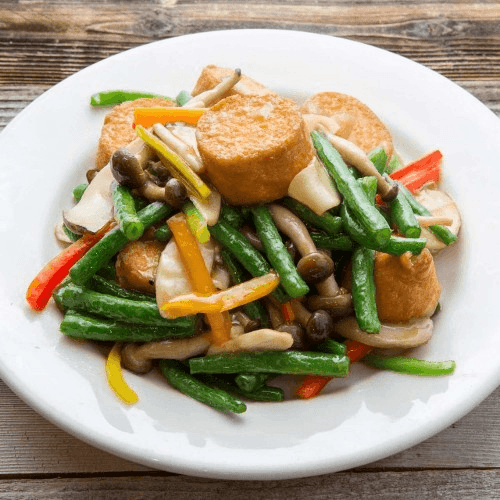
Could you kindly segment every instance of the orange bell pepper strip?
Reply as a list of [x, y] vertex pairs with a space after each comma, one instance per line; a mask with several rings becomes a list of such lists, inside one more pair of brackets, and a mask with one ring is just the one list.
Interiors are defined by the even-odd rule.
[[390, 174], [390, 176], [393, 180], [397, 180], [403, 184], [410, 192], [414, 193], [420, 189], [426, 184], [431, 183], [438, 183], [441, 175], [441, 166], [443, 155], [439, 150], [436, 150], [402, 168], [397, 170]]
[[114, 221], [107, 224], [96, 233], [87, 233], [80, 238], [61, 252], [44, 266], [30, 284], [27, 290], [26, 299], [31, 308], [36, 311], [42, 311], [49, 301], [55, 289], [67, 276], [71, 267], [111, 229], [115, 225]]
[[[216, 292], [216, 290], [209, 272], [206, 266], [196, 239], [190, 230], [184, 215], [179, 214], [167, 220], [167, 224], [171, 230], [179, 251], [180, 256], [190, 284], [195, 292], [205, 295], [210, 295]], [[231, 321], [228, 313], [215, 312], [211, 313], [207, 313], [206, 316], [212, 332], [210, 338], [215, 345], [220, 345], [229, 340], [230, 336]]]
[[121, 347], [120, 343], [116, 343], [112, 348], [106, 360], [106, 372], [108, 383], [118, 397], [124, 402], [128, 404], [133, 404], [138, 401], [138, 396], [128, 385], [124, 379], [121, 367]]
[[280, 282], [278, 275], [273, 272], [271, 272], [262, 276], [251, 279], [242, 283], [208, 296], [196, 294], [189, 294], [175, 297], [164, 303], [159, 307], [165, 317], [173, 319], [182, 316], [203, 313], [224, 312], [249, 303], [262, 298], [269, 294], [277, 287]]
[[[305, 378], [300, 387], [297, 389], [296, 394], [300, 399], [309, 399], [318, 395], [326, 385], [333, 377], [314, 375], [307, 375]], [[346, 355], [350, 358], [351, 363], [359, 360], [369, 353], [372, 347], [357, 341], [348, 339], [345, 343], [347, 350]]]
[[148, 128], [156, 123], [166, 124], [164, 123], [183, 122], [193, 125], [197, 124], [199, 118], [205, 113], [206, 109], [202, 108], [191, 109], [179, 107], [153, 107], [149, 108], [136, 108], [134, 111], [134, 126], [141, 125]]

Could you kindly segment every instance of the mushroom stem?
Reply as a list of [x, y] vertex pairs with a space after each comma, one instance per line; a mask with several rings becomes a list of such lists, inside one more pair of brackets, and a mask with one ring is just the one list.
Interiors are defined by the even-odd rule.
[[258, 329], [260, 325], [259, 321], [252, 319], [243, 312], [241, 311], [236, 311], [232, 317], [241, 324], [244, 329], [245, 333]]
[[286, 208], [276, 204], [272, 204], [267, 207], [278, 229], [291, 239], [301, 256], [302, 256], [297, 265], [297, 269], [306, 282], [315, 283], [322, 281], [329, 276], [333, 274], [334, 266], [332, 259], [323, 253], [318, 251], [304, 223], [294, 214]]
[[240, 228], [241, 235], [242, 234], [248, 240], [253, 247], [260, 251], [264, 251], [264, 248], [261, 241], [257, 235], [249, 226], [245, 225]]
[[233, 74], [221, 80], [221, 82], [211, 89], [201, 93], [189, 100], [183, 107], [186, 108], [203, 108], [208, 107], [213, 103], [224, 96], [241, 78], [241, 69], [235, 69]]
[[196, 172], [199, 173], [204, 169], [201, 161], [192, 147], [176, 136], [168, 129], [160, 123], [153, 124], [153, 132], [166, 144], [175, 152], [184, 159], [187, 164]]
[[330, 133], [325, 133], [328, 140], [339, 152], [342, 157], [362, 173], [367, 176], [374, 176], [377, 180], [378, 190], [384, 200], [387, 201], [394, 199], [397, 194], [397, 186], [389, 183], [378, 171], [370, 160], [367, 155], [360, 147], [348, 140]]
[[282, 316], [281, 312], [278, 307], [274, 304], [267, 298], [265, 301], [265, 306], [267, 310], [271, 325], [274, 330], [277, 330], [284, 322], [283, 316]]
[[332, 297], [337, 296], [340, 292], [340, 288], [336, 281], [334, 276], [332, 274], [323, 281], [316, 284], [316, 288], [318, 292], [321, 296]]
[[306, 327], [306, 326], [312, 315], [312, 314], [300, 301], [296, 300], [292, 300], [291, 305], [293, 312], [295, 316], [295, 320], [299, 322], [302, 326]]

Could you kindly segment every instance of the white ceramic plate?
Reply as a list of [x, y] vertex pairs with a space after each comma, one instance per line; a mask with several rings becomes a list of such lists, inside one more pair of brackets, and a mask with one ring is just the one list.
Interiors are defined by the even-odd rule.
[[[385, 51], [343, 39], [298, 32], [249, 30], [198, 34], [150, 44], [113, 56], [76, 74], [46, 92], [16, 117], [0, 136], [2, 156], [0, 192], [0, 226], [2, 246], [0, 297], [1, 338], [0, 369], [2, 378], [24, 400], [52, 422], [85, 441], [124, 458], [162, 470], [207, 477], [241, 479], [279, 479], [321, 474], [366, 464], [412, 446], [449, 426], [483, 400], [500, 383], [499, 280], [499, 195], [500, 121], [479, 101], [443, 77], [415, 63]], [[298, 99], [318, 91], [335, 90], [355, 95], [370, 106], [391, 127], [398, 149], [408, 161], [438, 147], [444, 153], [444, 184], [463, 210], [464, 223], [459, 242], [439, 259], [438, 271], [444, 290], [433, 340], [414, 354], [430, 360], [455, 359], [458, 367], [453, 377], [421, 378], [378, 372], [357, 363], [348, 378], [330, 384], [324, 394], [311, 401], [290, 400], [279, 404], [250, 403], [245, 415], [231, 416], [215, 412], [170, 389], [159, 377], [125, 374], [128, 381], [140, 396], [140, 403], [129, 408], [118, 401], [106, 385], [103, 357], [91, 347], [73, 343], [58, 333], [59, 316], [53, 306], [41, 315], [30, 312], [24, 302], [25, 289], [42, 265], [59, 251], [53, 237], [53, 227], [63, 207], [71, 204], [71, 187], [84, 180], [84, 170], [92, 164], [104, 112], [88, 107], [89, 96], [96, 91], [115, 88], [141, 89], [174, 95], [182, 89], [191, 89], [202, 67], [209, 63], [238, 68], [271, 88]]]

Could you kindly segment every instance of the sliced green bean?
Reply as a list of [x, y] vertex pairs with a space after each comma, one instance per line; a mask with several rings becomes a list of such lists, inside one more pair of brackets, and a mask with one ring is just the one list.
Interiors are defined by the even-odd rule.
[[193, 321], [188, 317], [183, 317], [175, 319], [166, 319], [160, 315], [157, 304], [150, 300], [137, 300], [109, 295], [101, 293], [82, 287], [71, 284], [67, 286], [59, 288], [54, 294], [65, 307], [79, 311], [86, 312], [91, 314], [135, 324], [180, 327], [188, 326]]
[[169, 384], [184, 394], [194, 399], [219, 411], [230, 412], [239, 414], [246, 411], [246, 407], [245, 403], [223, 390], [209, 386], [190, 374], [181, 362], [174, 360], [160, 360], [159, 365], [161, 372]]
[[100, 276], [108, 280], [112, 281], [116, 281], [116, 270], [115, 263], [114, 259], [110, 259], [110, 260], [104, 263], [96, 273], [95, 276]]
[[[78, 285], [83, 285], [103, 266], [129, 241], [121, 229], [118, 226], [108, 233], [95, 245], [71, 268], [70, 273], [71, 280]], [[145, 229], [152, 225], [169, 216], [174, 211], [169, 205], [159, 202], [154, 202], [138, 212], [139, 219], [143, 224]]]
[[307, 351], [258, 351], [247, 353], [235, 353], [221, 354], [189, 359], [190, 370], [192, 374], [201, 373], [229, 373], [254, 372], [284, 374], [307, 374], [343, 377], [348, 373], [350, 361], [348, 357], [333, 354]]
[[334, 216], [328, 212], [326, 212], [320, 216], [315, 213], [311, 209], [290, 197], [285, 197], [280, 202], [293, 212], [303, 221], [325, 232], [330, 235], [336, 235], [342, 231], [342, 221], [340, 217]]
[[79, 202], [88, 186], [88, 184], [84, 183], [75, 186], [72, 192], [73, 197], [76, 202]]
[[72, 231], [64, 224], [62, 226], [63, 231], [69, 239], [70, 241], [74, 242], [80, 239], [81, 235], [77, 234]]
[[157, 341], [174, 338], [183, 338], [193, 336], [197, 334], [197, 322], [191, 318], [191, 325], [184, 327], [157, 326], [147, 325], [136, 325], [128, 324], [113, 320], [101, 318], [87, 314], [83, 314], [73, 310], [68, 309], [60, 325], [60, 331], [66, 335], [75, 338], [90, 340], [120, 342], [146, 342]]
[[331, 250], [335, 250], [348, 251], [353, 250], [354, 246], [353, 240], [349, 236], [345, 234], [340, 234], [333, 236], [325, 234], [311, 232], [310, 235], [316, 247]]
[[191, 100], [192, 96], [187, 91], [183, 90], [176, 96], [175, 102], [176, 100], [177, 105], [181, 107]]
[[247, 372], [238, 374], [235, 378], [235, 382], [238, 387], [243, 390], [248, 392], [252, 392], [264, 386], [271, 377], [271, 375], [267, 373], [249, 373]]
[[92, 290], [99, 293], [132, 300], [141, 301], [149, 301], [156, 304], [156, 298], [152, 295], [147, 294], [132, 290], [123, 288], [116, 283], [116, 282], [96, 274], [87, 282], [86, 286]]
[[294, 298], [302, 297], [309, 292], [309, 288], [298, 272], [291, 256], [284, 244], [275, 225], [267, 207], [263, 205], [251, 208], [257, 234], [263, 245], [266, 255], [272, 266], [279, 275], [281, 283], [288, 295]]
[[275, 387], [264, 385], [252, 391], [248, 391], [239, 387], [238, 385], [222, 376], [213, 374], [199, 374], [196, 376], [209, 385], [240, 396], [250, 400], [264, 402], [279, 402], [284, 400], [284, 393], [282, 389]]
[[375, 203], [375, 197], [377, 193], [377, 181], [376, 177], [372, 176], [365, 176], [357, 179], [358, 184], [362, 187], [364, 191], [372, 205], [376, 204]]
[[170, 229], [167, 224], [164, 224], [155, 230], [154, 235], [155, 239], [162, 242], [166, 242], [170, 240], [172, 236], [172, 233]]
[[312, 132], [312, 139], [319, 156], [343, 197], [345, 202], [353, 211], [356, 215], [356, 217], [366, 232], [381, 246], [387, 243], [391, 235], [391, 230], [387, 222], [370, 201], [366, 195], [363, 189], [350, 172], [339, 153], [328, 141], [323, 135], [317, 132]]
[[[262, 276], [270, 271], [271, 267], [267, 261], [260, 252], [253, 247], [245, 237], [239, 231], [223, 220], [219, 220], [215, 225], [209, 226], [209, 230], [212, 236], [235, 257], [242, 266], [254, 277]], [[286, 302], [289, 298], [285, 292], [279, 287], [274, 290], [272, 295], [282, 303]]]
[[369, 333], [380, 333], [381, 324], [378, 315], [375, 295], [374, 272], [374, 251], [370, 249], [359, 246], [354, 250], [352, 258], [352, 296], [355, 315], [359, 326], [362, 331]]
[[390, 174], [399, 169], [403, 166], [399, 157], [396, 153], [393, 153], [386, 168], [386, 174]]
[[113, 202], [115, 210], [115, 216], [120, 228], [126, 236], [128, 240], [135, 240], [141, 237], [144, 232], [144, 226], [137, 215], [135, 198], [128, 187], [123, 185], [117, 184], [113, 191]]
[[386, 170], [387, 165], [388, 157], [385, 151], [381, 146], [372, 150], [368, 153], [368, 157], [375, 167], [380, 174], [384, 174]]
[[332, 339], [326, 339], [326, 340], [314, 346], [314, 349], [318, 351], [340, 355], [346, 355], [347, 351], [347, 347], [344, 343], [338, 342]]
[[349, 234], [350, 238], [359, 244], [369, 249], [376, 250], [394, 255], [400, 255], [408, 251], [415, 255], [420, 253], [426, 245], [427, 241], [425, 238], [404, 238], [391, 235], [388, 241], [384, 245], [380, 245], [365, 232], [353, 215], [348, 207], [342, 204], [341, 210], [341, 214], [346, 232]]
[[244, 218], [242, 212], [236, 208], [228, 205], [223, 205], [221, 209], [220, 219], [226, 222], [235, 229], [239, 229], [243, 224]]
[[[243, 269], [235, 257], [227, 250], [223, 249], [221, 253], [222, 258], [230, 274], [231, 282], [235, 285], [242, 283], [247, 280]], [[269, 325], [269, 318], [266, 310], [262, 304], [258, 301], [254, 301], [244, 305], [243, 310], [251, 319], [258, 320], [262, 328], [267, 328]]]
[[111, 90], [107, 91], [104, 91], [93, 94], [90, 99], [90, 105], [94, 107], [100, 107], [111, 106], [123, 103], [123, 102], [135, 100], [141, 98], [162, 98], [166, 100], [173, 100], [169, 97], [163, 96], [158, 94], [147, 92], [124, 90]]
[[401, 356], [389, 356], [373, 355], [369, 354], [363, 358], [363, 361], [370, 366], [380, 369], [393, 371], [401, 373], [425, 376], [435, 376], [448, 375], [454, 373], [456, 366], [455, 361], [448, 360], [446, 361], [429, 361]]
[[[425, 216], [432, 216], [429, 210], [428, 210], [416, 200], [410, 192], [405, 186], [398, 182], [399, 190], [404, 193], [414, 213], [418, 215]], [[453, 234], [447, 227], [440, 225], [434, 225], [429, 227], [429, 230], [434, 233], [437, 238], [447, 245], [451, 244], [457, 240], [457, 235]]]
[[419, 238], [421, 234], [421, 228], [416, 218], [412, 208], [405, 194], [399, 189], [397, 196], [389, 203], [391, 218], [392, 221], [402, 235], [409, 238]]

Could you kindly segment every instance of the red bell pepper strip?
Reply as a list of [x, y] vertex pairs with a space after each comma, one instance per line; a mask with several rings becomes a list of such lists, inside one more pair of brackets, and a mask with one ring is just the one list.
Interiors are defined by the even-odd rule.
[[441, 166], [443, 155], [438, 149], [402, 168], [397, 170], [390, 174], [391, 178], [399, 181], [406, 186], [409, 191], [414, 193], [423, 187], [426, 183], [439, 183], [441, 171]]
[[26, 299], [31, 308], [36, 311], [42, 311], [49, 301], [55, 289], [63, 280], [68, 274], [71, 267], [111, 229], [115, 225], [114, 221], [107, 224], [96, 233], [87, 233], [65, 249], [44, 266], [31, 283], [28, 288], [26, 295]]
[[[307, 375], [305, 378], [300, 387], [297, 389], [296, 394], [300, 399], [309, 399], [318, 395], [326, 385], [333, 377], [314, 375]], [[369, 353], [372, 347], [357, 341], [348, 339], [345, 343], [347, 348], [346, 355], [350, 358], [351, 363], [359, 360]]]

